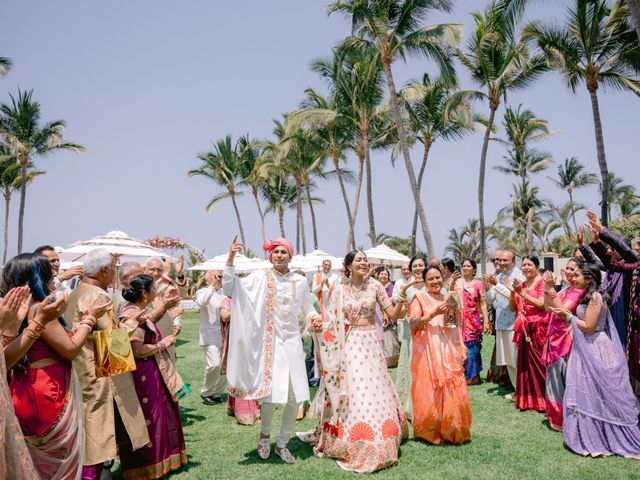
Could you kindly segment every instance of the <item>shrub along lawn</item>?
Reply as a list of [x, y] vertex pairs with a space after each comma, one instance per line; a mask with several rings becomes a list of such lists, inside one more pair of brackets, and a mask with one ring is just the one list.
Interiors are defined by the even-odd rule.
[[[435, 446], [407, 439], [401, 446], [399, 465], [373, 474], [378, 479], [423, 479], [428, 478], [451, 479], [573, 479], [580, 478], [609, 479], [640, 479], [640, 461], [617, 457], [601, 458], [584, 458], [572, 453], [563, 446], [562, 435], [549, 429], [544, 415], [532, 412], [519, 412], [511, 401], [503, 399], [495, 384], [486, 383], [470, 388], [473, 419], [471, 441], [461, 446]], [[274, 455], [266, 462], [260, 459], [255, 451], [260, 426], [250, 427], [237, 425], [233, 418], [226, 415], [226, 404], [204, 406], [199, 396], [204, 366], [202, 351], [198, 344], [199, 314], [189, 313], [183, 316], [183, 330], [178, 342], [178, 369], [186, 382], [190, 384], [194, 393], [182, 401], [181, 405], [189, 462], [185, 470], [170, 477], [177, 479], [234, 479], [243, 480], [266, 479], [355, 479], [358, 474], [342, 471], [333, 460], [313, 457], [310, 447], [293, 438], [288, 447], [299, 460], [296, 465], [285, 465]], [[483, 357], [486, 369], [493, 346], [493, 337], [484, 337]], [[295, 431], [308, 430], [315, 426], [314, 420], [305, 419], [296, 423]], [[272, 434], [274, 443], [280, 419], [276, 417]]]

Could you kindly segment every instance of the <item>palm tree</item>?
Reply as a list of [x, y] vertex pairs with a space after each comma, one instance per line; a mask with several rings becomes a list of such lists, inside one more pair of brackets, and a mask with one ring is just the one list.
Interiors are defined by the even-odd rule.
[[63, 134], [65, 123], [62, 119], [41, 124], [41, 108], [39, 102], [32, 100], [33, 90], [25, 92], [19, 91], [17, 99], [12, 95], [10, 104], [0, 104], [0, 132], [9, 146], [12, 154], [17, 160], [20, 166], [20, 201], [18, 227], [18, 253], [22, 253], [24, 224], [24, 217], [28, 179], [28, 170], [36, 157], [43, 157], [58, 151], [69, 151], [80, 154], [85, 149], [81, 145], [64, 141]]
[[[305, 91], [305, 96], [300, 109], [289, 114], [287, 118], [287, 128], [294, 130], [306, 125], [314, 129], [314, 133], [320, 149], [323, 150], [325, 156], [329, 157], [333, 163], [347, 214], [349, 237], [347, 249], [355, 249], [354, 230], [354, 220], [352, 216], [349, 200], [345, 185], [346, 179], [343, 174], [340, 164], [346, 160], [346, 153], [352, 146], [354, 132], [353, 125], [338, 103], [337, 92], [334, 84], [330, 97], [326, 98], [310, 88]], [[315, 61], [318, 65], [322, 62], [329, 66], [328, 61]], [[334, 71], [332, 66], [328, 70], [330, 74]]]
[[278, 172], [274, 175], [271, 175], [268, 181], [261, 185], [260, 190], [262, 197], [267, 203], [264, 213], [275, 211], [277, 215], [279, 223], [280, 233], [282, 237], [286, 237], [284, 223], [284, 215], [285, 211], [296, 207], [297, 203], [296, 193], [297, 193], [295, 185], [290, 182], [288, 173]]
[[244, 135], [239, 138], [237, 145], [240, 161], [240, 176], [242, 179], [240, 184], [248, 186], [253, 197], [259, 214], [261, 239], [264, 244], [266, 238], [264, 218], [265, 214], [260, 203], [258, 192], [261, 184], [265, 179], [259, 174], [262, 158], [262, 154], [260, 142], [250, 140], [248, 135]]
[[202, 176], [209, 179], [224, 188], [224, 191], [214, 196], [209, 202], [206, 207], [206, 212], [211, 212], [215, 205], [228, 198], [231, 199], [236, 216], [242, 244], [246, 250], [247, 246], [243, 226], [240, 214], [236, 199], [245, 193], [241, 190], [242, 182], [242, 162], [238, 152], [237, 144], [233, 145], [232, 136], [228, 135], [225, 138], [214, 143], [212, 151], [199, 154], [197, 157], [203, 164], [198, 167], [188, 171], [188, 177], [198, 176]]
[[[470, 102], [476, 97], [475, 92], [457, 91], [457, 81], [448, 81], [441, 76], [432, 79], [426, 72], [421, 80], [408, 83], [399, 93], [399, 99], [406, 117], [407, 143], [412, 145], [419, 141], [423, 146], [423, 155], [417, 179], [418, 188], [421, 192], [421, 187], [428, 160], [431, 147], [439, 138], [448, 141], [461, 139], [474, 132], [479, 118], [474, 112]], [[415, 208], [414, 213], [412, 232], [412, 254], [415, 255], [418, 218], [418, 212]]]
[[[635, 198], [635, 186], [628, 184], [624, 184], [622, 179], [612, 172], [609, 172], [608, 180], [608, 189], [609, 187], [608, 197], [610, 200], [608, 204], [608, 217], [611, 218], [612, 210], [613, 205], [618, 205], [621, 210], [624, 209], [626, 211], [631, 207], [632, 208], [634, 196]], [[599, 185], [599, 190], [602, 196], [602, 184]], [[621, 204], [625, 206], [621, 207]]]
[[12, 63], [10, 59], [6, 57], [0, 57], [0, 78], [6, 75], [10, 69], [12, 65]]
[[512, 221], [512, 228], [516, 237], [521, 237], [523, 241], [523, 251], [528, 255], [533, 254], [534, 248], [534, 226], [536, 222], [544, 213], [545, 201], [539, 198], [539, 191], [538, 187], [532, 186], [526, 180], [524, 184], [513, 184], [513, 192], [511, 196], [511, 204], [498, 212], [498, 217], [510, 217]]
[[636, 31], [636, 35], [640, 41], [640, 0], [627, 0], [627, 4], [629, 12], [630, 19], [633, 24]]
[[[0, 142], [0, 190], [5, 201], [4, 229], [3, 233], [4, 245], [2, 264], [6, 263], [8, 246], [8, 230], [10, 207], [11, 198], [13, 193], [20, 190], [21, 175], [20, 174], [20, 166], [17, 161], [12, 155], [10, 147], [3, 142]], [[28, 183], [31, 183], [35, 177], [46, 174], [45, 171], [34, 170], [30, 164], [27, 176]]]
[[342, 47], [362, 52], [373, 51], [380, 58], [387, 82], [392, 110], [397, 129], [398, 138], [408, 176], [411, 191], [415, 202], [429, 255], [434, 255], [433, 242], [410, 156], [406, 135], [402, 122], [399, 102], [392, 71], [393, 60], [404, 59], [413, 54], [421, 54], [434, 60], [445, 78], [451, 78], [453, 74], [453, 65], [448, 50], [457, 44], [461, 31], [461, 25], [446, 24], [421, 26], [424, 19], [429, 12], [434, 10], [451, 11], [452, 0], [347, 0], [331, 3], [328, 9], [329, 13], [340, 12], [351, 19], [352, 35], [343, 42]]
[[[573, 190], [584, 187], [590, 184], [594, 184], [598, 183], [596, 175], [592, 173], [588, 173], [584, 172], [585, 168], [576, 157], [565, 158], [564, 163], [557, 167], [557, 179], [549, 177], [552, 182], [561, 190], [566, 190], [569, 196], [570, 203], [574, 204], [573, 195]], [[572, 219], [574, 227], [574, 232], [578, 230], [575, 218], [575, 212], [572, 212]]]
[[502, 99], [510, 91], [520, 90], [529, 86], [538, 75], [546, 69], [543, 58], [531, 57], [524, 41], [517, 37], [516, 30], [518, 15], [507, 8], [509, 1], [504, 1], [493, 1], [486, 9], [484, 14], [474, 11], [475, 31], [467, 43], [465, 52], [458, 50], [457, 54], [463, 64], [470, 72], [473, 80], [485, 89], [485, 95], [489, 103], [489, 115], [480, 157], [478, 195], [481, 253], [481, 272], [485, 274], [486, 254], [486, 239], [484, 209], [484, 191], [487, 151], [496, 112]]
[[640, 43], [628, 21], [628, 10], [623, 0], [617, 0], [613, 7], [609, 8], [607, 0], [574, 0], [574, 5], [568, 10], [569, 18], [563, 27], [548, 26], [535, 22], [528, 25], [523, 32], [527, 39], [534, 40], [546, 56], [549, 66], [561, 73], [568, 88], [574, 93], [580, 83], [584, 82], [591, 99], [599, 168], [603, 185], [601, 207], [602, 223], [606, 226], [608, 222], [609, 204], [607, 183], [609, 179], [597, 92], [600, 86], [617, 90], [628, 91], [640, 96], [640, 82], [636, 75], [640, 66], [637, 53]]
[[623, 218], [640, 214], [640, 196], [636, 195], [634, 190], [622, 193], [622, 195], [618, 201], [618, 205], [620, 213]]
[[460, 265], [465, 257], [478, 261], [480, 254], [479, 243], [480, 237], [479, 223], [477, 219], [470, 219], [464, 227], [460, 229], [453, 228], [449, 231], [448, 238], [449, 243], [445, 250], [445, 254], [449, 254], [453, 256], [457, 264]]
[[522, 110], [522, 104], [515, 109], [507, 107], [503, 120], [503, 124], [506, 134], [506, 139], [496, 138], [497, 141], [509, 147], [508, 155], [503, 157], [506, 161], [506, 166], [497, 166], [496, 169], [504, 173], [517, 176], [521, 179], [521, 184], [528, 180], [530, 173], [538, 173], [547, 169], [553, 161], [549, 154], [542, 152], [530, 147], [531, 144], [546, 138], [552, 135], [546, 120], [535, 117], [534, 113], [528, 109]]

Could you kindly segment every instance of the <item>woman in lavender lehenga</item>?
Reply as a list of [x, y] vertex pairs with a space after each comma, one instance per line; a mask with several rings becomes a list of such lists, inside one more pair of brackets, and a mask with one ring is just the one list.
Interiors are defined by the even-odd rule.
[[627, 363], [619, 337], [604, 298], [600, 290], [601, 274], [595, 265], [580, 262], [577, 267], [574, 276], [575, 287], [586, 291], [577, 309], [577, 316], [571, 315], [566, 308], [552, 308], [553, 312], [571, 323], [574, 337], [572, 350], [569, 356], [566, 374], [566, 385], [563, 404], [564, 441], [568, 448], [581, 455], [604, 456], [616, 454], [621, 456], [640, 459], [640, 428], [638, 421], [640, 406], [631, 388]]

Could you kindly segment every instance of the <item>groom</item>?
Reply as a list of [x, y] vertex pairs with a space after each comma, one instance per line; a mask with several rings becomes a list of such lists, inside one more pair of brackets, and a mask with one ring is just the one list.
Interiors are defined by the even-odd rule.
[[307, 322], [320, 319], [314, 308], [305, 277], [290, 271], [288, 267], [294, 252], [291, 242], [283, 238], [264, 243], [263, 248], [268, 254], [274, 269], [256, 272], [243, 278], [235, 277], [234, 262], [235, 255], [243, 249], [235, 237], [231, 245], [223, 278], [223, 293], [232, 298], [231, 319], [227, 373], [229, 384], [229, 393], [239, 398], [261, 400], [261, 432], [257, 448], [259, 456], [266, 460], [270, 454], [270, 436], [274, 413], [278, 404], [285, 404], [280, 431], [276, 444], [276, 452], [285, 463], [294, 463], [295, 459], [287, 448], [299, 405], [309, 399], [309, 393], [298, 317], [304, 315]]

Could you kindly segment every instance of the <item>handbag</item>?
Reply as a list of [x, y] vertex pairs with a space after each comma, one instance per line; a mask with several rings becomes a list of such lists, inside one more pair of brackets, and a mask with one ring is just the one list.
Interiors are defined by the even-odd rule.
[[118, 375], [136, 370], [136, 365], [132, 350], [128, 332], [126, 329], [114, 326], [112, 316], [112, 312], [109, 312], [109, 327], [105, 330], [98, 330], [93, 333], [95, 368], [96, 377], [101, 378]]

